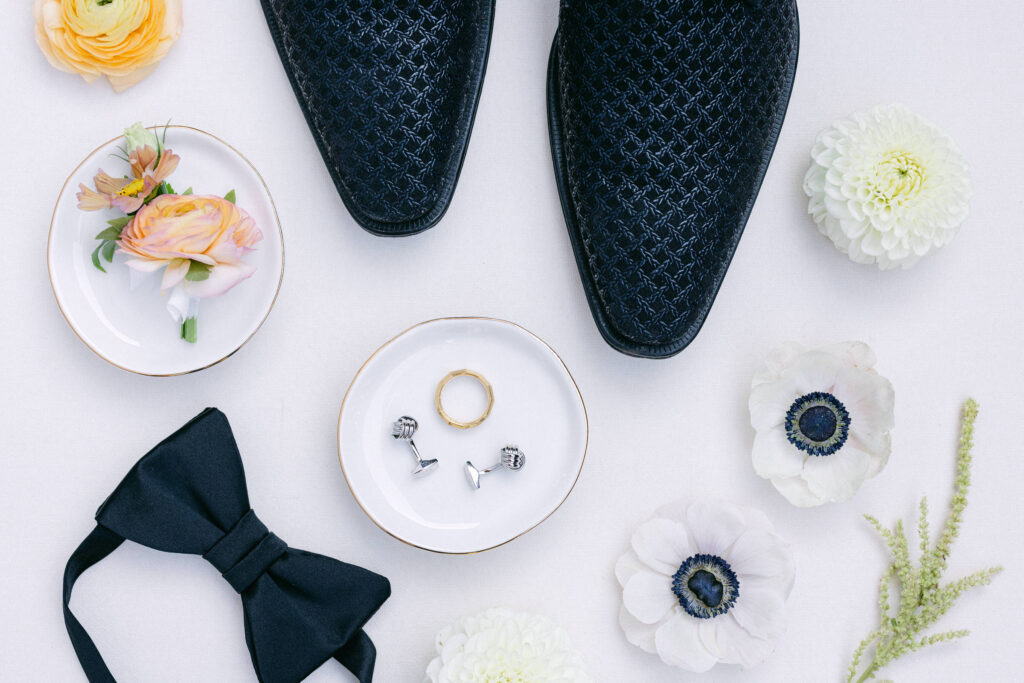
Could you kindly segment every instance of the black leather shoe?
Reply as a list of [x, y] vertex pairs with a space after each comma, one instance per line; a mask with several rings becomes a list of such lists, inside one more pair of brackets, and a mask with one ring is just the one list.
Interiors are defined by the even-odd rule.
[[342, 199], [356, 221], [371, 233], [394, 236], [414, 234], [436, 225], [449, 206], [466, 151], [478, 103], [488, 55], [495, 0], [261, 0], [270, 30], [308, 123]]
[[707, 316], [734, 253], [771, 158], [789, 100], [798, 54], [798, 18], [795, 0], [563, 0], [549, 68], [549, 121], [555, 170], [565, 217], [585, 290], [598, 327], [610, 345], [629, 355], [658, 358], [676, 355], [694, 339]]

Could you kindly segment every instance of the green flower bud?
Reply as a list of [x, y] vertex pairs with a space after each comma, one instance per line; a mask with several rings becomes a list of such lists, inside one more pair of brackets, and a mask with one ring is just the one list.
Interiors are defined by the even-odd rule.
[[159, 137], [155, 132], [144, 127], [141, 122], [137, 122], [124, 131], [128, 153], [139, 147], [149, 146], [156, 150], [158, 153], [162, 152], [162, 145]]

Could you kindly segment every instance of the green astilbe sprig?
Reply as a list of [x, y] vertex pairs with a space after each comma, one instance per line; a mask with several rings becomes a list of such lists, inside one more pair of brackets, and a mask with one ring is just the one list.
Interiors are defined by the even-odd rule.
[[[950, 505], [950, 513], [933, 546], [930, 539], [927, 497], [921, 500], [917, 529], [921, 557], [919, 567], [915, 568], [911, 560], [908, 540], [901, 520], [890, 530], [869, 514], [864, 516], [883, 539], [891, 554], [891, 561], [881, 577], [879, 587], [879, 626], [860, 642], [854, 653], [848, 672], [847, 681], [861, 683], [874, 678], [880, 670], [902, 656], [929, 646], [966, 637], [970, 632], [966, 630], [953, 630], [927, 635], [923, 634], [947, 611], [962, 594], [973, 587], [990, 583], [992, 577], [1002, 571], [1001, 567], [992, 567], [944, 584], [941, 578], [947, 567], [952, 544], [958, 535], [970, 485], [974, 426], [978, 411], [977, 403], [970, 398], [964, 406], [956, 471], [955, 489]], [[899, 588], [893, 605], [891, 591], [894, 583]], [[862, 671], [861, 663], [870, 652], [872, 658]]]

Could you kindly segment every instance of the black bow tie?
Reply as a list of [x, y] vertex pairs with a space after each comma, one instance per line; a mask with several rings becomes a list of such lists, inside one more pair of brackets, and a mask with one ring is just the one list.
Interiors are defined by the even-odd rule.
[[227, 418], [217, 409], [206, 410], [141, 458], [96, 513], [97, 526], [69, 559], [65, 572], [63, 596], [65, 623], [82, 667], [91, 683], [115, 681], [87, 633], [71, 612], [68, 605], [74, 583], [84, 571], [114, 551], [126, 538], [160, 551], [203, 555], [242, 597], [246, 640], [258, 679], [264, 683], [292, 683], [302, 680], [332, 656], [353, 672], [361, 683], [371, 683], [376, 649], [361, 628], [391, 594], [387, 578], [331, 558], [291, 548], [267, 530], [250, 507], [241, 460]]

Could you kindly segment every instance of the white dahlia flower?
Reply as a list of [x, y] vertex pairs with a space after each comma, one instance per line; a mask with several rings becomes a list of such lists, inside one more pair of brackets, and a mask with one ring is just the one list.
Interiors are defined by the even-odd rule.
[[718, 663], [739, 664], [745, 669], [764, 661], [773, 652], [775, 641], [784, 629], [784, 606], [794, 583], [794, 566], [790, 546], [777, 536], [771, 522], [760, 512], [721, 501], [701, 500], [665, 505], [633, 534], [631, 549], [618, 560], [615, 572], [623, 591], [619, 622], [629, 642], [648, 652], [657, 654], [664, 663], [696, 672], [705, 672]]
[[567, 632], [543, 616], [493, 608], [463, 619], [441, 631], [436, 638], [437, 655], [427, 667], [423, 683], [592, 683], [584, 671], [581, 656], [572, 649]]
[[879, 106], [837, 122], [819, 135], [811, 154], [812, 164], [805, 177], [804, 190], [810, 198], [808, 210], [821, 232], [832, 240], [837, 248], [857, 263], [876, 264], [880, 269], [909, 268], [923, 256], [953, 240], [968, 215], [971, 186], [968, 165], [953, 140], [933, 124], [900, 105]]
[[894, 425], [894, 391], [891, 383], [873, 369], [877, 359], [869, 346], [861, 342], [847, 342], [809, 350], [791, 341], [770, 352], [763, 367], [753, 378], [749, 407], [752, 425], [756, 431], [752, 454], [753, 466], [758, 475], [771, 480], [776, 489], [794, 505], [804, 507], [848, 500], [855, 494], [864, 481], [878, 474], [887, 464], [891, 448], [891, 431]]

